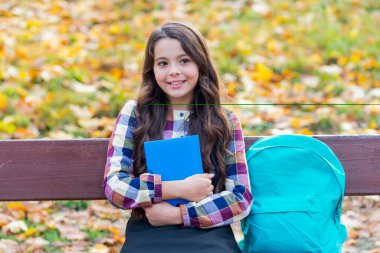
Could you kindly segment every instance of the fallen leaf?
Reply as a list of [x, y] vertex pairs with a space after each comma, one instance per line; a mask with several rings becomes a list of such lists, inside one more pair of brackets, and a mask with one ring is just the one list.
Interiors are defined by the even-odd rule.
[[28, 228], [24, 221], [18, 220], [17, 221], [13, 221], [9, 223], [5, 226], [3, 227], [2, 231], [4, 234], [11, 233], [16, 234], [27, 231], [28, 229]]

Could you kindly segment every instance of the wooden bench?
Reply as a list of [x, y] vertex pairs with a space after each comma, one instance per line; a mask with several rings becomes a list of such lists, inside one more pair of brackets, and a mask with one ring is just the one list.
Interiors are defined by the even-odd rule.
[[[0, 201], [49, 200], [85, 200], [106, 199], [101, 187], [108, 143], [108, 139], [85, 139], [83, 140], [6, 140], [0, 141]], [[380, 136], [314, 136], [329, 145], [340, 159], [346, 171], [346, 195], [375, 195], [380, 194]], [[245, 141], [247, 149], [258, 137], [246, 137]]]

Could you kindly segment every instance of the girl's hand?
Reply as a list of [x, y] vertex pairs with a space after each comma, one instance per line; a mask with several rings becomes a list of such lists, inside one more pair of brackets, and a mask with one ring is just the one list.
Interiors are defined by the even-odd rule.
[[161, 203], [154, 204], [150, 207], [144, 208], [146, 216], [150, 224], [154, 226], [176, 225], [182, 224], [183, 223], [182, 214], [179, 207], [175, 207], [166, 202], [159, 202]]
[[203, 199], [213, 194], [213, 190], [214, 188], [211, 180], [214, 176], [214, 174], [210, 174], [204, 173], [202, 174], [196, 174], [189, 177], [183, 180], [182, 189], [182, 198], [186, 199], [186, 200], [198, 202]]

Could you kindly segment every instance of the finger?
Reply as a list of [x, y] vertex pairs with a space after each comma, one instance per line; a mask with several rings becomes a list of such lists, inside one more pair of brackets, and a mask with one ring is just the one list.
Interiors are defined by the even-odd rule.
[[203, 177], [211, 179], [212, 178], [215, 176], [214, 174], [204, 173], [200, 175], [202, 175], [202, 177]]

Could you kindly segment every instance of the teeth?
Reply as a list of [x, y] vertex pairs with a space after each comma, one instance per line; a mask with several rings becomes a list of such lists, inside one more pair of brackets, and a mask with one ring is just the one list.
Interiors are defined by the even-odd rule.
[[176, 82], [169, 82], [169, 85], [179, 85], [184, 83], [184, 81], [180, 81]]

